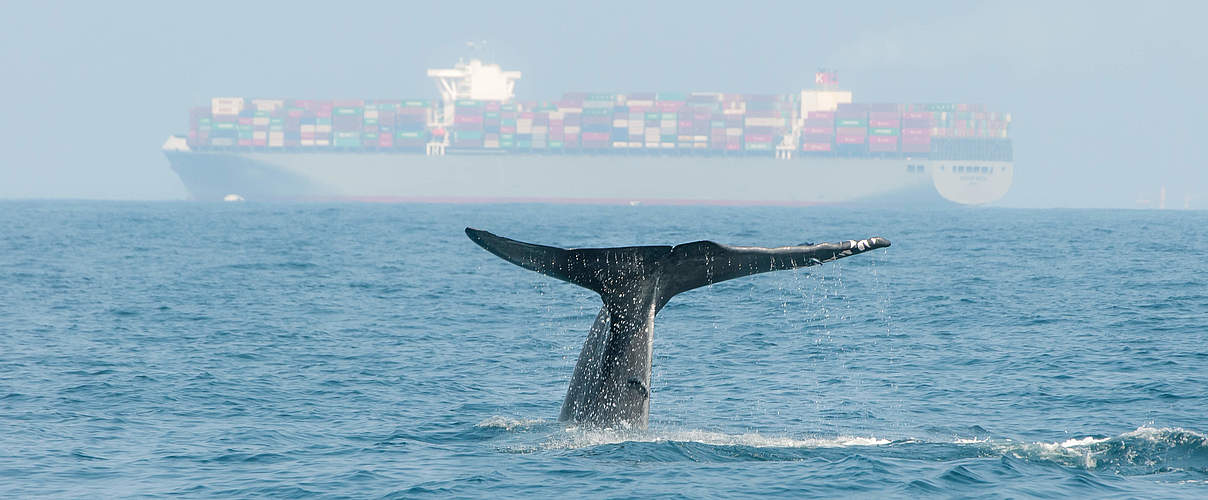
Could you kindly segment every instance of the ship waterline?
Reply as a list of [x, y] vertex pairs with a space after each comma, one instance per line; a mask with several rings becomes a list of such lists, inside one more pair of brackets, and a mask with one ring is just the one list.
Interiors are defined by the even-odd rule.
[[945, 161], [903, 158], [839, 158], [831, 157], [782, 159], [742, 156], [475, 154], [426, 155], [391, 153], [192, 151], [164, 148], [171, 165], [195, 200], [216, 200], [235, 194], [250, 200], [347, 200], [417, 202], [527, 202], [550, 203], [791, 205], [855, 203], [888, 203], [906, 205], [943, 203], [982, 204], [998, 200], [1009, 189], [1013, 175], [1012, 161]]

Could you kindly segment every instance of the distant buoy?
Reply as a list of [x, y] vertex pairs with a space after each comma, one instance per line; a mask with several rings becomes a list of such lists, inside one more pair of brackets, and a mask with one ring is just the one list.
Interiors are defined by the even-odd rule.
[[635, 200], [629, 202], [629, 206], [639, 206], [641, 203], [641, 201]]
[[244, 197], [237, 194], [227, 194], [223, 199], [223, 201], [228, 202], [241, 202], [245, 201]]

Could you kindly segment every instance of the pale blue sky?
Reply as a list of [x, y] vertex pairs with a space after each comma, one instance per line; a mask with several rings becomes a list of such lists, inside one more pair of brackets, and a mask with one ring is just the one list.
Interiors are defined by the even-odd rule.
[[1139, 193], [1153, 200], [1162, 184], [1168, 188], [1168, 206], [1181, 206], [1188, 195], [1194, 208], [1208, 208], [1208, 89], [1204, 22], [1208, 9], [1198, 2], [1140, 3], [1082, 2], [863, 2], [847, 8], [840, 2], [612, 2], [597, 5], [563, 2], [197, 2], [181, 3], [7, 2], [0, 6], [0, 87], [6, 100], [0, 119], [0, 197], [60, 197], [122, 199], [181, 199], [187, 194], [158, 150], [166, 135], [185, 131], [188, 109], [218, 95], [269, 97], [436, 97], [424, 70], [454, 63], [466, 40], [490, 39], [497, 62], [525, 73], [516, 91], [521, 98], [556, 98], [566, 91], [713, 90], [731, 92], [791, 92], [810, 86], [817, 66], [833, 67], [858, 101], [978, 102], [1013, 114], [1017, 180], [1003, 205], [1134, 207]]

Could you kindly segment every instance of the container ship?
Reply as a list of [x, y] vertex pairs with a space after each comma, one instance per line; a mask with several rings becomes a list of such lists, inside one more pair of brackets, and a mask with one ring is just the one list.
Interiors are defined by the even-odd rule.
[[521, 73], [471, 59], [448, 69], [427, 70], [439, 91], [439, 99], [332, 100], [213, 98], [208, 106], [191, 109], [187, 136], [171, 136], [162, 147], [172, 167], [194, 199], [403, 201], [408, 202], [488, 202], [787, 205], [867, 203], [901, 205], [948, 203], [979, 205], [999, 200], [1011, 186], [1014, 166], [1009, 113], [993, 112], [972, 103], [853, 103], [852, 92], [839, 89], [834, 72], [818, 71], [815, 88], [773, 95], [692, 92], [568, 93], [553, 101], [517, 101], [513, 94]]

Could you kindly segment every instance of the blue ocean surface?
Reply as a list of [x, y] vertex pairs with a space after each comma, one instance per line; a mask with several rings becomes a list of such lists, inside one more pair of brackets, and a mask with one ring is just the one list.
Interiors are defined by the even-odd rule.
[[[245, 204], [0, 201], [0, 495], [9, 497], [436, 498], [965, 497], [1206, 498], [1208, 486], [1208, 212], [1177, 211], [783, 208], [500, 205]], [[601, 303], [593, 292], [510, 265], [467, 240], [465, 225], [518, 239], [566, 247], [672, 244], [707, 239], [730, 244], [773, 246], [885, 236], [894, 246], [818, 267], [741, 278], [679, 295], [658, 315], [649, 429], [579, 429], [556, 420], [578, 351]]]

